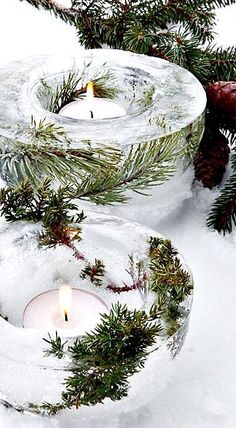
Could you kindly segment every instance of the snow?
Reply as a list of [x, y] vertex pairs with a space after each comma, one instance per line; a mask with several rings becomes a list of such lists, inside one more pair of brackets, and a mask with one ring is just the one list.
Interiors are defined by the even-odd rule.
[[[23, 415], [0, 407], [0, 428], [10, 428], [16, 426], [20, 428], [74, 428], [79, 425], [85, 428], [210, 428], [236, 428], [236, 355], [235, 336], [236, 314], [235, 308], [236, 294], [236, 271], [235, 254], [236, 232], [229, 236], [223, 237], [205, 227], [205, 218], [217, 191], [212, 192], [199, 188], [191, 189], [191, 170], [188, 179], [185, 175], [180, 197], [177, 187], [176, 193], [166, 194], [162, 198], [172, 198], [174, 209], [165, 212], [165, 216], [159, 214], [158, 209], [153, 206], [149, 217], [146, 211], [139, 213], [139, 221], [156, 228], [161, 233], [169, 237], [184, 255], [193, 272], [195, 283], [195, 294], [190, 326], [185, 345], [179, 356], [171, 366], [170, 371], [171, 376], [166, 385], [164, 377], [156, 380], [162, 384], [162, 392], [151, 388], [143, 391], [143, 396], [138, 397], [139, 406], [133, 410], [127, 406], [120, 412], [111, 411], [109, 415], [103, 413], [102, 408], [91, 420], [85, 416], [86, 412], [67, 411], [51, 419], [43, 418], [32, 415]], [[2, 63], [29, 55], [50, 53], [54, 51], [66, 51], [68, 46], [73, 49], [77, 47], [75, 30], [45, 13], [41, 13], [20, 0], [6, 0], [1, 6], [0, 24], [1, 52], [0, 62]], [[217, 28], [220, 34], [215, 40], [224, 45], [235, 44], [236, 34], [235, 22], [236, 16], [236, 4], [219, 12], [219, 22]]]

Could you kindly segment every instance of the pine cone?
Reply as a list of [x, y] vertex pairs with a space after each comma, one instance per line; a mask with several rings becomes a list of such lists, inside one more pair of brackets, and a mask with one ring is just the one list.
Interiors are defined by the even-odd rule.
[[206, 87], [206, 91], [208, 99], [208, 104], [211, 109], [216, 112], [225, 114], [229, 115], [231, 119], [236, 119], [236, 81], [231, 81], [227, 82], [223, 81], [219, 81], [211, 84]]
[[230, 151], [227, 138], [217, 129], [207, 127], [205, 131], [198, 151], [196, 155], [194, 160], [195, 178], [203, 183], [204, 187], [211, 189], [215, 186], [220, 184], [222, 180], [223, 176], [225, 172], [226, 166], [229, 160], [229, 155]]

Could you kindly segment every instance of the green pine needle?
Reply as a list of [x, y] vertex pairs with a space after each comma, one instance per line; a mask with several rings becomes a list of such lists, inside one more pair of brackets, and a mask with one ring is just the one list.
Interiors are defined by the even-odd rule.
[[233, 172], [223, 189], [220, 196], [216, 200], [213, 205], [210, 213], [207, 220], [207, 225], [212, 228], [216, 230], [225, 234], [226, 232], [230, 233], [232, 230], [234, 225], [236, 225], [236, 155], [234, 154], [231, 159], [231, 163]]

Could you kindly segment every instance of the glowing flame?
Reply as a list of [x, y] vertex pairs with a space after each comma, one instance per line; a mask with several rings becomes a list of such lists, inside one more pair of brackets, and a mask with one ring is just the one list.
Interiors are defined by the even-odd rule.
[[86, 97], [88, 101], [93, 99], [94, 95], [93, 86], [93, 82], [90, 81], [87, 85]]
[[67, 285], [64, 285], [59, 288], [59, 300], [60, 308], [63, 314], [65, 321], [68, 321], [68, 319], [71, 307], [72, 295], [72, 291], [71, 287]]

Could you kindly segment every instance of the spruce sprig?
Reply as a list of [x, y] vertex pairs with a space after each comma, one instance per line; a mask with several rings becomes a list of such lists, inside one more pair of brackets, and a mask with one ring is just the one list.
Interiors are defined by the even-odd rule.
[[[234, 4], [236, 0], [214, 0], [210, 1], [198, 0], [193, 0], [186, 2], [175, 0], [134, 1], [130, 0], [123, 2], [109, 0], [105, 2], [101, 0], [95, 0], [73, 1], [72, 8], [63, 8], [59, 3], [49, 0], [25, 0], [36, 7], [43, 7], [70, 24], [74, 25], [78, 31], [79, 41], [87, 48], [100, 48], [105, 44], [111, 47], [156, 56], [170, 60], [189, 69], [205, 84], [213, 80], [227, 80], [226, 75], [235, 75], [235, 57], [233, 49], [218, 49], [211, 45], [214, 35], [214, 27], [216, 19], [215, 9]], [[174, 31], [173, 24], [177, 24], [180, 30]]]
[[236, 154], [233, 154], [231, 158], [232, 172], [231, 176], [226, 183], [220, 195], [213, 204], [211, 211], [207, 219], [207, 225], [212, 228], [224, 234], [227, 232], [229, 233], [233, 230], [233, 225], [236, 225]]
[[150, 261], [149, 268], [151, 269], [150, 284], [150, 289], [155, 292], [161, 298], [164, 296], [171, 300], [173, 299], [176, 303], [180, 303], [184, 301], [187, 296], [191, 294], [193, 288], [190, 276], [188, 272], [184, 270], [176, 250], [172, 245], [171, 241], [159, 238], [151, 237], [150, 240], [150, 246], [149, 255]]
[[[65, 381], [65, 390], [62, 394], [62, 403], [66, 408], [70, 408], [74, 406], [78, 408], [82, 405], [94, 405], [98, 403], [103, 403], [105, 398], [109, 398], [113, 400], [120, 400], [127, 396], [129, 387], [128, 378], [142, 368], [149, 353], [149, 349], [155, 342], [157, 336], [161, 334], [162, 328], [158, 318], [157, 312], [152, 308], [149, 315], [144, 311], [130, 311], [127, 306], [118, 303], [113, 306], [108, 314], [103, 314], [100, 322], [96, 327], [94, 331], [75, 341], [73, 345], [69, 346], [66, 352], [70, 357], [72, 361], [72, 365], [69, 369], [70, 375]], [[51, 339], [52, 343], [51, 345], [50, 354], [57, 356], [57, 348], [54, 347], [55, 343], [54, 339]]]
[[[123, 203], [131, 199], [125, 192], [129, 190], [145, 194], [145, 190], [166, 181], [175, 171], [173, 164], [177, 153], [178, 138], [171, 136], [168, 142], [161, 142], [153, 141], [132, 147], [125, 159], [121, 151], [114, 149], [108, 150], [108, 161], [104, 157], [105, 149], [73, 149], [64, 150], [64, 148], [36, 144], [28, 145], [20, 143], [16, 143], [14, 148], [9, 150], [5, 148], [5, 152], [0, 155], [0, 163], [2, 167], [2, 177], [9, 183], [16, 185], [26, 179], [37, 188], [45, 177], [49, 176], [58, 179], [68, 190], [68, 196], [84, 200], [90, 200], [97, 204], [106, 204]], [[114, 154], [114, 159], [119, 158], [119, 162], [116, 166], [110, 160]]]
[[50, 202], [49, 202], [53, 192], [50, 188], [51, 181], [47, 178], [38, 188], [36, 193], [29, 180], [24, 181], [17, 187], [5, 187], [0, 189], [0, 212], [2, 216], [4, 215], [7, 221], [11, 222], [15, 221], [24, 220], [36, 222], [40, 221], [42, 217]]
[[49, 356], [53, 355], [59, 359], [62, 359], [64, 355], [64, 350], [65, 346], [68, 342], [69, 341], [62, 342], [61, 338], [59, 337], [57, 331], [55, 334], [55, 340], [49, 333], [48, 335], [48, 339], [44, 338], [43, 339], [46, 343], [50, 345], [50, 348], [45, 351], [45, 357], [49, 357]]
[[172, 246], [171, 241], [155, 237], [151, 237], [149, 242], [150, 246], [149, 251], [149, 268], [151, 272], [149, 279], [149, 288], [156, 293], [158, 306], [162, 312], [162, 316], [166, 323], [166, 334], [170, 336], [176, 332], [180, 326], [184, 309], [181, 304], [192, 292], [193, 286], [191, 278], [188, 272], [183, 267], [177, 253], [176, 249]]
[[82, 279], [89, 278], [92, 284], [96, 286], [101, 286], [103, 282], [103, 278], [106, 270], [103, 261], [95, 258], [94, 264], [87, 262], [85, 266], [81, 271], [81, 275], [80, 276]]
[[81, 241], [81, 229], [79, 225], [85, 218], [83, 211], [78, 212], [78, 206], [74, 204], [69, 196], [67, 187], [60, 187], [56, 190], [52, 189], [50, 179], [46, 179], [36, 190], [28, 180], [23, 181], [18, 187], [8, 187], [0, 189], [0, 213], [5, 216], [7, 221], [12, 222], [22, 220], [37, 222], [42, 221], [43, 230], [39, 235], [39, 242], [41, 246], [53, 248], [59, 245], [65, 245], [73, 251], [75, 257], [80, 260], [84, 260], [84, 255], [77, 250], [73, 241]]

